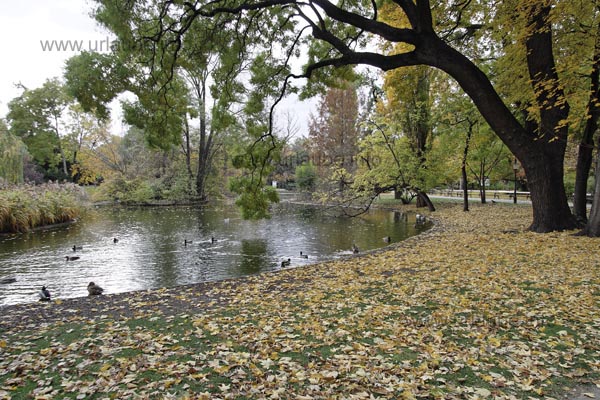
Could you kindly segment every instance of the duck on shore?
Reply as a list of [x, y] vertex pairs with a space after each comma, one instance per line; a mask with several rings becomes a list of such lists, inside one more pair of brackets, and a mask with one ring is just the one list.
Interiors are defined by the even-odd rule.
[[352, 246], [352, 250], [353, 254], [357, 254], [359, 253], [359, 249], [355, 243], [353, 243]]
[[50, 301], [51, 299], [51, 295], [47, 288], [44, 286], [42, 286], [42, 287], [38, 294], [39, 294], [40, 301]]
[[103, 293], [104, 289], [93, 282], [90, 282], [87, 287], [88, 293], [90, 295], [100, 295]]

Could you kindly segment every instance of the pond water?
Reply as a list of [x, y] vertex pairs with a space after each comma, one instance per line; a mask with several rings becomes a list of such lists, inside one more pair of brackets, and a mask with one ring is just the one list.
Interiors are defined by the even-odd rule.
[[[355, 218], [333, 217], [317, 207], [281, 203], [274, 208], [271, 219], [259, 221], [244, 221], [232, 205], [198, 209], [185, 207], [137, 208], [98, 208], [91, 211], [78, 222], [58, 228], [0, 238], [0, 281], [7, 278], [16, 278], [16, 282], [0, 284], [0, 306], [4, 305], [37, 301], [37, 293], [43, 284], [47, 286], [54, 299], [87, 296], [87, 283], [93, 281], [104, 288], [106, 294], [187, 284], [232, 278], [280, 269], [282, 260], [291, 259], [290, 268], [351, 254], [352, 243], [356, 243], [361, 251], [386, 246], [383, 238], [389, 236], [393, 243], [427, 230], [428, 225], [415, 225], [415, 214], [375, 210]], [[79, 260], [67, 261], [65, 256], [79, 256]], [[73, 251], [72, 246], [82, 246], [81, 250]], [[308, 255], [308, 259], [300, 257], [300, 251]], [[193, 242], [185, 245], [186, 240]]]

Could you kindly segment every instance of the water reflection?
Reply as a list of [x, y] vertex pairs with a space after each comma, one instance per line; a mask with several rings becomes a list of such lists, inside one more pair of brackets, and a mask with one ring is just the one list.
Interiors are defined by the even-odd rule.
[[264, 239], [246, 239], [241, 241], [241, 253], [239, 263], [239, 275], [248, 275], [260, 272], [261, 266], [269, 263], [267, 241]]
[[[105, 288], [105, 293], [112, 293], [177, 285], [249, 275], [281, 268], [281, 261], [290, 258], [292, 268], [349, 254], [353, 242], [363, 251], [384, 246], [383, 238], [389, 236], [394, 243], [425, 230], [426, 226], [415, 226], [414, 216], [393, 212], [374, 210], [357, 218], [335, 218], [311, 206], [297, 206], [283, 203], [275, 208], [271, 219], [260, 221], [243, 221], [235, 209], [225, 206], [201, 209], [187, 208], [98, 208], [77, 223], [58, 229], [0, 238], [0, 279], [14, 277], [18, 281], [8, 284], [0, 284], [0, 305], [35, 301], [42, 285], [48, 286], [55, 298], [87, 296], [86, 286], [90, 280]], [[81, 258], [76, 261], [65, 261], [65, 255], [76, 255]], [[81, 251], [73, 252], [72, 246], [82, 246]], [[308, 259], [300, 257], [300, 251], [309, 255]], [[115, 237], [119, 239], [118, 243], [112, 242]]]

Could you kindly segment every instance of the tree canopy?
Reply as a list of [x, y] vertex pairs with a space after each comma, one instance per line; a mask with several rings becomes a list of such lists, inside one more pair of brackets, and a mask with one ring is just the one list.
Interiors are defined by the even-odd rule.
[[[160, 1], [136, 2], [121, 0], [98, 0], [97, 18], [117, 34], [123, 46], [141, 45], [149, 49], [147, 73], [162, 71], [167, 79], [183, 52], [187, 36], [198, 26], [210, 26], [209, 30], [195, 40], [210, 40], [211, 31], [226, 30], [231, 33], [230, 44], [240, 60], [249, 60], [251, 76], [248, 82], [255, 88], [249, 95], [245, 111], [262, 116], [257, 120], [249, 117], [248, 132], [272, 150], [277, 147], [271, 136], [270, 123], [265, 123], [264, 116], [273, 115], [269, 108], [280, 99], [284, 90], [296, 90], [300, 85], [298, 78], [312, 78], [304, 88], [307, 94], [352, 72], [350, 66], [362, 64], [388, 71], [402, 67], [424, 65], [444, 71], [458, 83], [496, 134], [520, 161], [528, 177], [534, 213], [530, 229], [541, 232], [575, 227], [563, 184], [563, 161], [571, 122], [581, 118], [582, 108], [577, 100], [587, 96], [572, 96], [588, 87], [589, 74], [580, 75], [577, 70], [590, 71], [594, 41], [588, 38], [597, 34], [598, 2], [574, 2], [563, 0], [534, 0], [493, 3], [478, 1], [462, 3], [401, 0], [376, 2], [350, 1], [335, 3], [325, 0], [266, 0], [262, 1], [228, 0], [185, 2]], [[264, 170], [265, 157], [251, 158], [251, 168]], [[512, 65], [513, 85], [506, 84], [508, 75], [503, 74], [503, 65]], [[395, 19], [379, 17], [386, 7], [401, 16]], [[298, 58], [307, 61], [301, 69], [296, 68]], [[129, 28], [132, 24], [140, 27], [132, 32]], [[501, 58], [503, 62], [488, 62]]]

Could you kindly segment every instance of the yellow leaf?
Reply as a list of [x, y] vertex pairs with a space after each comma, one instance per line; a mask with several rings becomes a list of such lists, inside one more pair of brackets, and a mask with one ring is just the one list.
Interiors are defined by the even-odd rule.
[[105, 363], [105, 365], [104, 363], [100, 369], [100, 372], [104, 372], [111, 368], [111, 365], [107, 363]]

